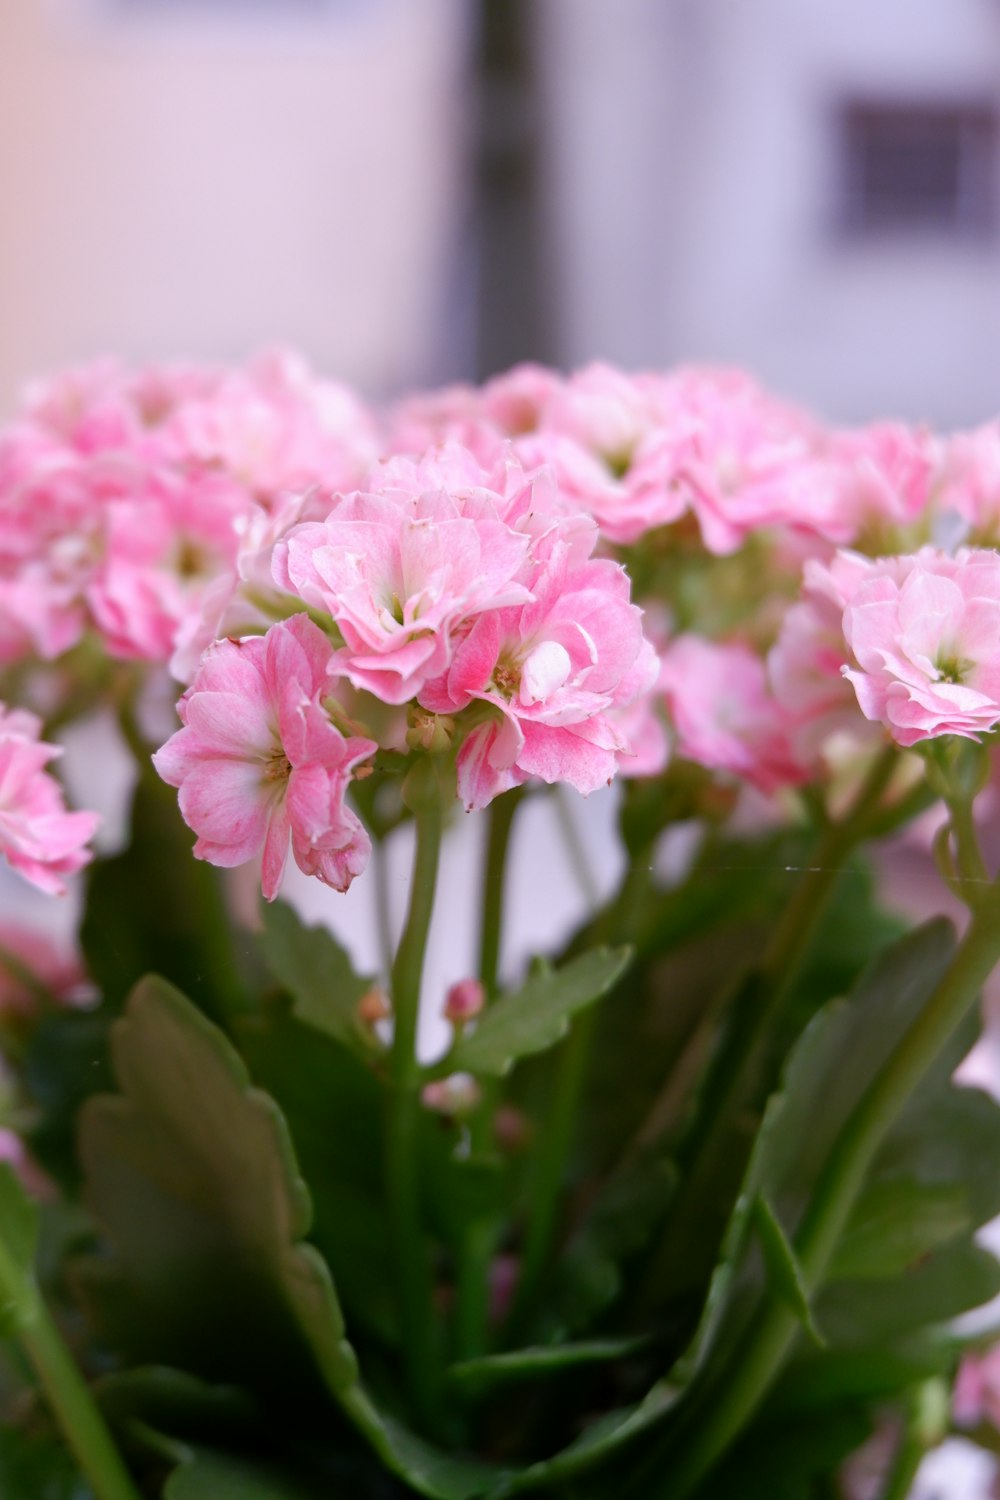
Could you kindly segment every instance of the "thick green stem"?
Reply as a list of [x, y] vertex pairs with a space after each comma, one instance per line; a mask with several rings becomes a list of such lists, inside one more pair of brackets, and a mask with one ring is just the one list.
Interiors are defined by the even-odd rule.
[[87, 1384], [70, 1355], [39, 1293], [14, 1263], [4, 1243], [0, 1239], [0, 1303], [16, 1310], [16, 1333], [43, 1388], [49, 1404], [67, 1442], [98, 1500], [138, 1500], [138, 1494]]
[[[977, 999], [982, 986], [1000, 957], [1000, 882], [980, 904], [952, 962], [917, 1021], [885, 1065], [846, 1124], [820, 1176], [794, 1244], [806, 1290], [813, 1293], [820, 1284], [872, 1160], [886, 1134], [919, 1082]], [[796, 1314], [782, 1303], [769, 1296], [741, 1348], [733, 1353], [730, 1378], [717, 1393], [680, 1466], [671, 1472], [669, 1500], [685, 1500], [745, 1426], [788, 1355], [800, 1327]]]
[[[503, 929], [505, 875], [514, 818], [523, 793], [515, 789], [494, 800], [489, 807], [487, 841], [484, 861], [479, 952], [479, 974], [488, 1003], [495, 997]], [[489, 1270], [497, 1233], [491, 1220], [476, 1220], [465, 1229], [459, 1251], [457, 1274], [455, 1338], [457, 1356], [461, 1359], [476, 1358], [486, 1347], [489, 1316]], [[489, 1151], [496, 1103], [496, 1087], [484, 1079], [480, 1103], [469, 1123], [471, 1152], [478, 1154]]]
[[421, 1218], [418, 1152], [419, 1089], [420, 1077], [416, 1048], [422, 973], [436, 888], [443, 818], [442, 796], [436, 764], [431, 756], [418, 759], [407, 778], [403, 795], [414, 815], [416, 836], [408, 915], [391, 970], [394, 1021], [386, 1173], [406, 1373], [414, 1408], [428, 1432], [440, 1426], [441, 1379], [440, 1354], [433, 1304], [433, 1283]]

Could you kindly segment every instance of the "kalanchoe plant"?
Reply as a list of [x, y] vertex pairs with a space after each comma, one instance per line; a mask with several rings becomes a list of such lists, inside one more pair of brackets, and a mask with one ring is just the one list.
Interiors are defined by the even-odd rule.
[[[110, 710], [136, 762], [129, 845], [86, 869], [79, 957], [7, 917], [0, 927], [0, 1494], [57, 1500], [301, 1500], [331, 1496], [499, 1500], [522, 1493], [621, 1500], [850, 1496], [867, 1453], [883, 1495], [902, 1500], [924, 1453], [954, 1429], [999, 1448], [989, 1337], [957, 1320], [1000, 1292], [1000, 1267], [974, 1234], [1000, 1211], [1000, 1108], [952, 1075], [976, 1036], [977, 998], [1000, 956], [1000, 882], [987, 850], [1000, 691], [1000, 427], [944, 438], [892, 424], [835, 432], [728, 370], [632, 376], [597, 364], [568, 377], [526, 365], [483, 385], [420, 394], [379, 415], [287, 354], [236, 369], [90, 367], [34, 390], [0, 440], [0, 849], [13, 870], [54, 895], [89, 862], [95, 815], [69, 809], [50, 765], [65, 725]], [[620, 779], [621, 885], [520, 974], [505, 969], [508, 853], [533, 798], [594, 793]], [[358, 879], [386, 888], [386, 847], [410, 824], [413, 868], [400, 932], [384, 920], [382, 972], [363, 973], [325, 927], [305, 925], [281, 895], [289, 861], [340, 893]], [[476, 970], [434, 995], [423, 971], [441, 867], [462, 808], [485, 820]], [[936, 868], [942, 906], [965, 914], [911, 928], [879, 903], [880, 847], [891, 839]], [[438, 1011], [450, 1039], [432, 1058], [418, 1047], [420, 1012]], [[232, 866], [258, 867], [264, 904], [251, 918]], [[164, 695], [180, 696], [172, 727], [157, 728]]]

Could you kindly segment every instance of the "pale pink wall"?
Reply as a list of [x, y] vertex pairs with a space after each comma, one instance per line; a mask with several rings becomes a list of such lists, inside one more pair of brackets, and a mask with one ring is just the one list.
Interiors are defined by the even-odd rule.
[[378, 392], [421, 377], [437, 345], [465, 187], [467, 11], [460, 0], [339, 0], [312, 19], [293, 5], [212, 8], [211, 0], [143, 7], [125, 0], [3, 0], [0, 20], [0, 411], [27, 374], [108, 349], [135, 357], [181, 355], [235, 357], [274, 339], [295, 341], [323, 366]]

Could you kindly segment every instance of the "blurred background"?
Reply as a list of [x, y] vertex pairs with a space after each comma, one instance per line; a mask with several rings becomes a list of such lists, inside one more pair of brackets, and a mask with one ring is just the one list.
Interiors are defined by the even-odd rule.
[[0, 10], [0, 411], [31, 374], [108, 350], [133, 358], [241, 358], [265, 343], [295, 342], [322, 368], [381, 398], [418, 383], [482, 376], [529, 356], [568, 367], [599, 356], [636, 368], [701, 358], [745, 363], [776, 388], [841, 420], [892, 414], [952, 425], [980, 420], [1000, 406], [1000, 2], [991, 0], [842, 0], [835, 6], [777, 0], [326, 0], [7, 0]]

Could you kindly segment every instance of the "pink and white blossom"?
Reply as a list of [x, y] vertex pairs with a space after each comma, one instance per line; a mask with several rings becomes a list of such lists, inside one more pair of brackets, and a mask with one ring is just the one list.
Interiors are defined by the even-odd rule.
[[489, 476], [462, 450], [452, 450], [428, 466], [392, 461], [372, 477], [377, 488], [339, 498], [325, 521], [302, 524], [292, 529], [275, 549], [274, 574], [277, 583], [332, 619], [344, 641], [337, 666], [357, 688], [367, 690], [386, 703], [401, 704], [419, 697], [423, 685], [449, 668], [459, 627], [482, 613], [526, 602], [531, 597], [524, 581], [531, 540], [500, 517], [517, 499], [488, 487]]
[[99, 821], [97, 815], [88, 811], [67, 812], [61, 787], [45, 767], [62, 753], [60, 748], [40, 740], [41, 723], [35, 715], [23, 710], [9, 710], [0, 703], [0, 850], [11, 867], [40, 889], [51, 894], [65, 894], [67, 877], [79, 871], [92, 857], [87, 845]]
[[353, 773], [377, 748], [375, 742], [359, 735], [343, 735], [328, 711], [336, 689], [330, 641], [304, 614], [273, 625], [266, 635], [218, 642], [207, 651], [195, 679], [178, 706], [183, 725], [153, 757], [162, 779], [179, 789], [180, 813], [197, 835], [195, 856], [226, 867], [243, 864], [262, 853], [262, 886], [265, 897], [273, 901], [281, 883], [289, 846], [300, 869], [343, 891], [365, 867], [370, 850], [369, 836], [344, 799]]
[[705, 767], [747, 780], [761, 792], [770, 793], [807, 780], [807, 772], [794, 753], [792, 743], [792, 722], [768, 689], [763, 660], [748, 646], [740, 641], [714, 642], [689, 633], [676, 637], [664, 653], [661, 680], [679, 755]]
[[818, 769], [825, 749], [835, 737], [845, 731], [858, 739], [871, 737], [871, 724], [859, 713], [856, 695], [843, 674], [851, 660], [843, 628], [844, 611], [862, 582], [872, 575], [878, 564], [858, 553], [842, 550], [827, 565], [811, 558], [805, 562], [801, 596], [785, 613], [776, 641], [767, 655], [767, 677], [773, 696], [786, 715], [795, 755], [802, 763]]
[[80, 955], [69, 945], [42, 928], [5, 920], [0, 925], [0, 1015], [29, 1016], [37, 1010], [39, 988], [58, 1004], [69, 1006], [85, 1005], [93, 998], [93, 988], [88, 982]]
[[[457, 759], [459, 793], [468, 809], [484, 807], [498, 794], [533, 777], [549, 783], [566, 781], [585, 795], [611, 780], [628, 745], [612, 714], [651, 683], [634, 670], [644, 651], [640, 610], [629, 601], [629, 581], [623, 569], [606, 560], [594, 559], [573, 567], [571, 547], [554, 545], [532, 585], [530, 603], [481, 613], [456, 648], [449, 670], [422, 690], [420, 704], [435, 713], [458, 714], [478, 703]], [[655, 677], [656, 658], [643, 658], [648, 676]]]
[[951, 557], [927, 547], [913, 556], [880, 560], [855, 592], [844, 613], [844, 633], [854, 661], [843, 673], [854, 686], [862, 712], [871, 720], [883, 723], [897, 742], [905, 747], [946, 733], [974, 738], [1000, 724], [1000, 555], [983, 549], [966, 549]]

